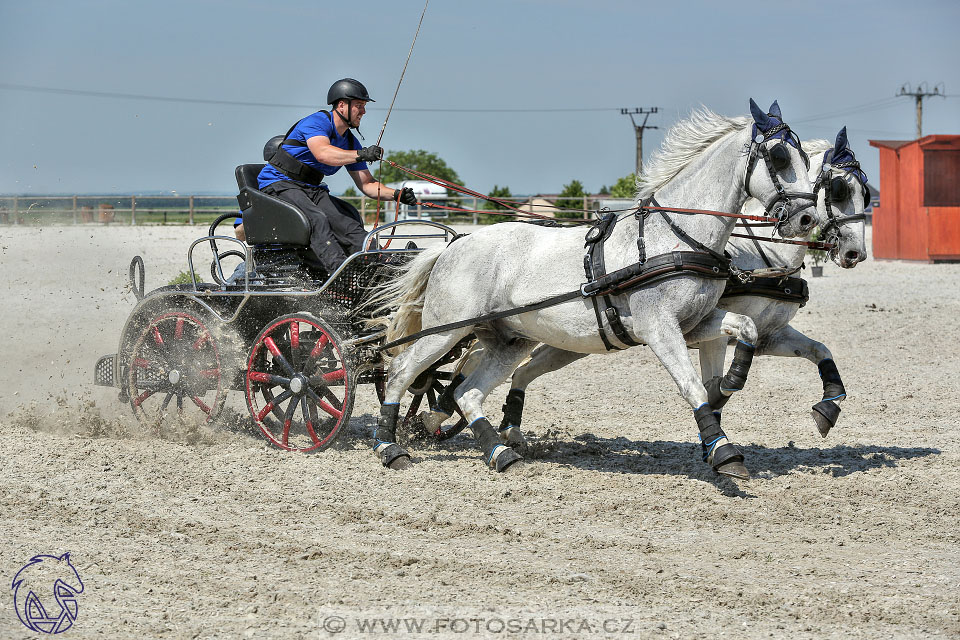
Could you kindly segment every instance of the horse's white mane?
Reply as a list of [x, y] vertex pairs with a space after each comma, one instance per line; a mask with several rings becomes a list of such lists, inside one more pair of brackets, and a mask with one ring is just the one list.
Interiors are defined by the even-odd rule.
[[834, 148], [835, 144], [823, 139], [813, 139], [800, 142], [804, 151], [812, 159], [815, 154], [821, 154], [826, 151]]
[[709, 146], [727, 134], [743, 129], [754, 121], [748, 116], [728, 117], [717, 114], [704, 106], [693, 112], [687, 119], [680, 121], [669, 130], [660, 148], [644, 166], [641, 174], [637, 179], [637, 199], [647, 198], [672, 179], [685, 167]]

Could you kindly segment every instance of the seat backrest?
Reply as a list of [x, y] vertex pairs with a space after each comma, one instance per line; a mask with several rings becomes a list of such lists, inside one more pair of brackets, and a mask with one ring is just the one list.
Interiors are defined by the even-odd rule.
[[262, 163], [257, 164], [251, 164], [239, 165], [235, 171], [235, 175], [239, 189], [248, 188], [259, 189], [259, 185], [258, 176], [260, 172], [266, 165]]
[[271, 244], [283, 244], [304, 247], [309, 246], [310, 234], [310, 223], [304, 214], [295, 206], [285, 201], [260, 191], [258, 187], [258, 175], [265, 165], [261, 164], [247, 164], [236, 167], [235, 175], [240, 191], [237, 197], [242, 213], [246, 240], [250, 245]]

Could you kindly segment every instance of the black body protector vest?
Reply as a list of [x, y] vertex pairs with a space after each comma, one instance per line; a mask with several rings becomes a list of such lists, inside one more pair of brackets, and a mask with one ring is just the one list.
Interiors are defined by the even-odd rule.
[[[290, 135], [295, 127], [303, 120], [301, 119], [294, 124], [284, 135], [276, 136], [268, 140], [264, 148], [264, 160], [269, 163], [286, 176], [294, 180], [317, 186], [321, 184], [326, 176], [318, 169], [302, 162], [283, 148], [284, 145], [299, 147], [307, 147], [306, 142], [289, 139]], [[352, 151], [355, 145], [355, 139], [350, 128], [345, 134]], [[327, 114], [333, 125], [333, 115], [325, 109], [317, 112]]]

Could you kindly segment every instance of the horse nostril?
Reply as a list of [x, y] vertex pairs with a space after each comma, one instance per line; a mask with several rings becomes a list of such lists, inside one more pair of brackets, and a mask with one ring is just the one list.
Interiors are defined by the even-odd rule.
[[803, 215], [800, 219], [800, 225], [804, 228], [811, 227], [814, 221], [812, 216], [808, 215]]
[[860, 253], [857, 251], [851, 251], [846, 252], [845, 257], [846, 261], [852, 263], [860, 261]]

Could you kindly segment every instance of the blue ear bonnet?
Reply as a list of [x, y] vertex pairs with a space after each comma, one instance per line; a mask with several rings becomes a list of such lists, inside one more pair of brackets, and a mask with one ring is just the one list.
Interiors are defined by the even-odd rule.
[[[836, 140], [834, 149], [826, 151], [823, 158], [824, 164], [829, 163], [854, 175], [861, 183], [864, 189], [867, 190], [867, 175], [862, 170], [852, 150], [849, 148], [846, 131], [846, 126], [839, 133]], [[848, 163], [850, 166], [841, 166]]]

